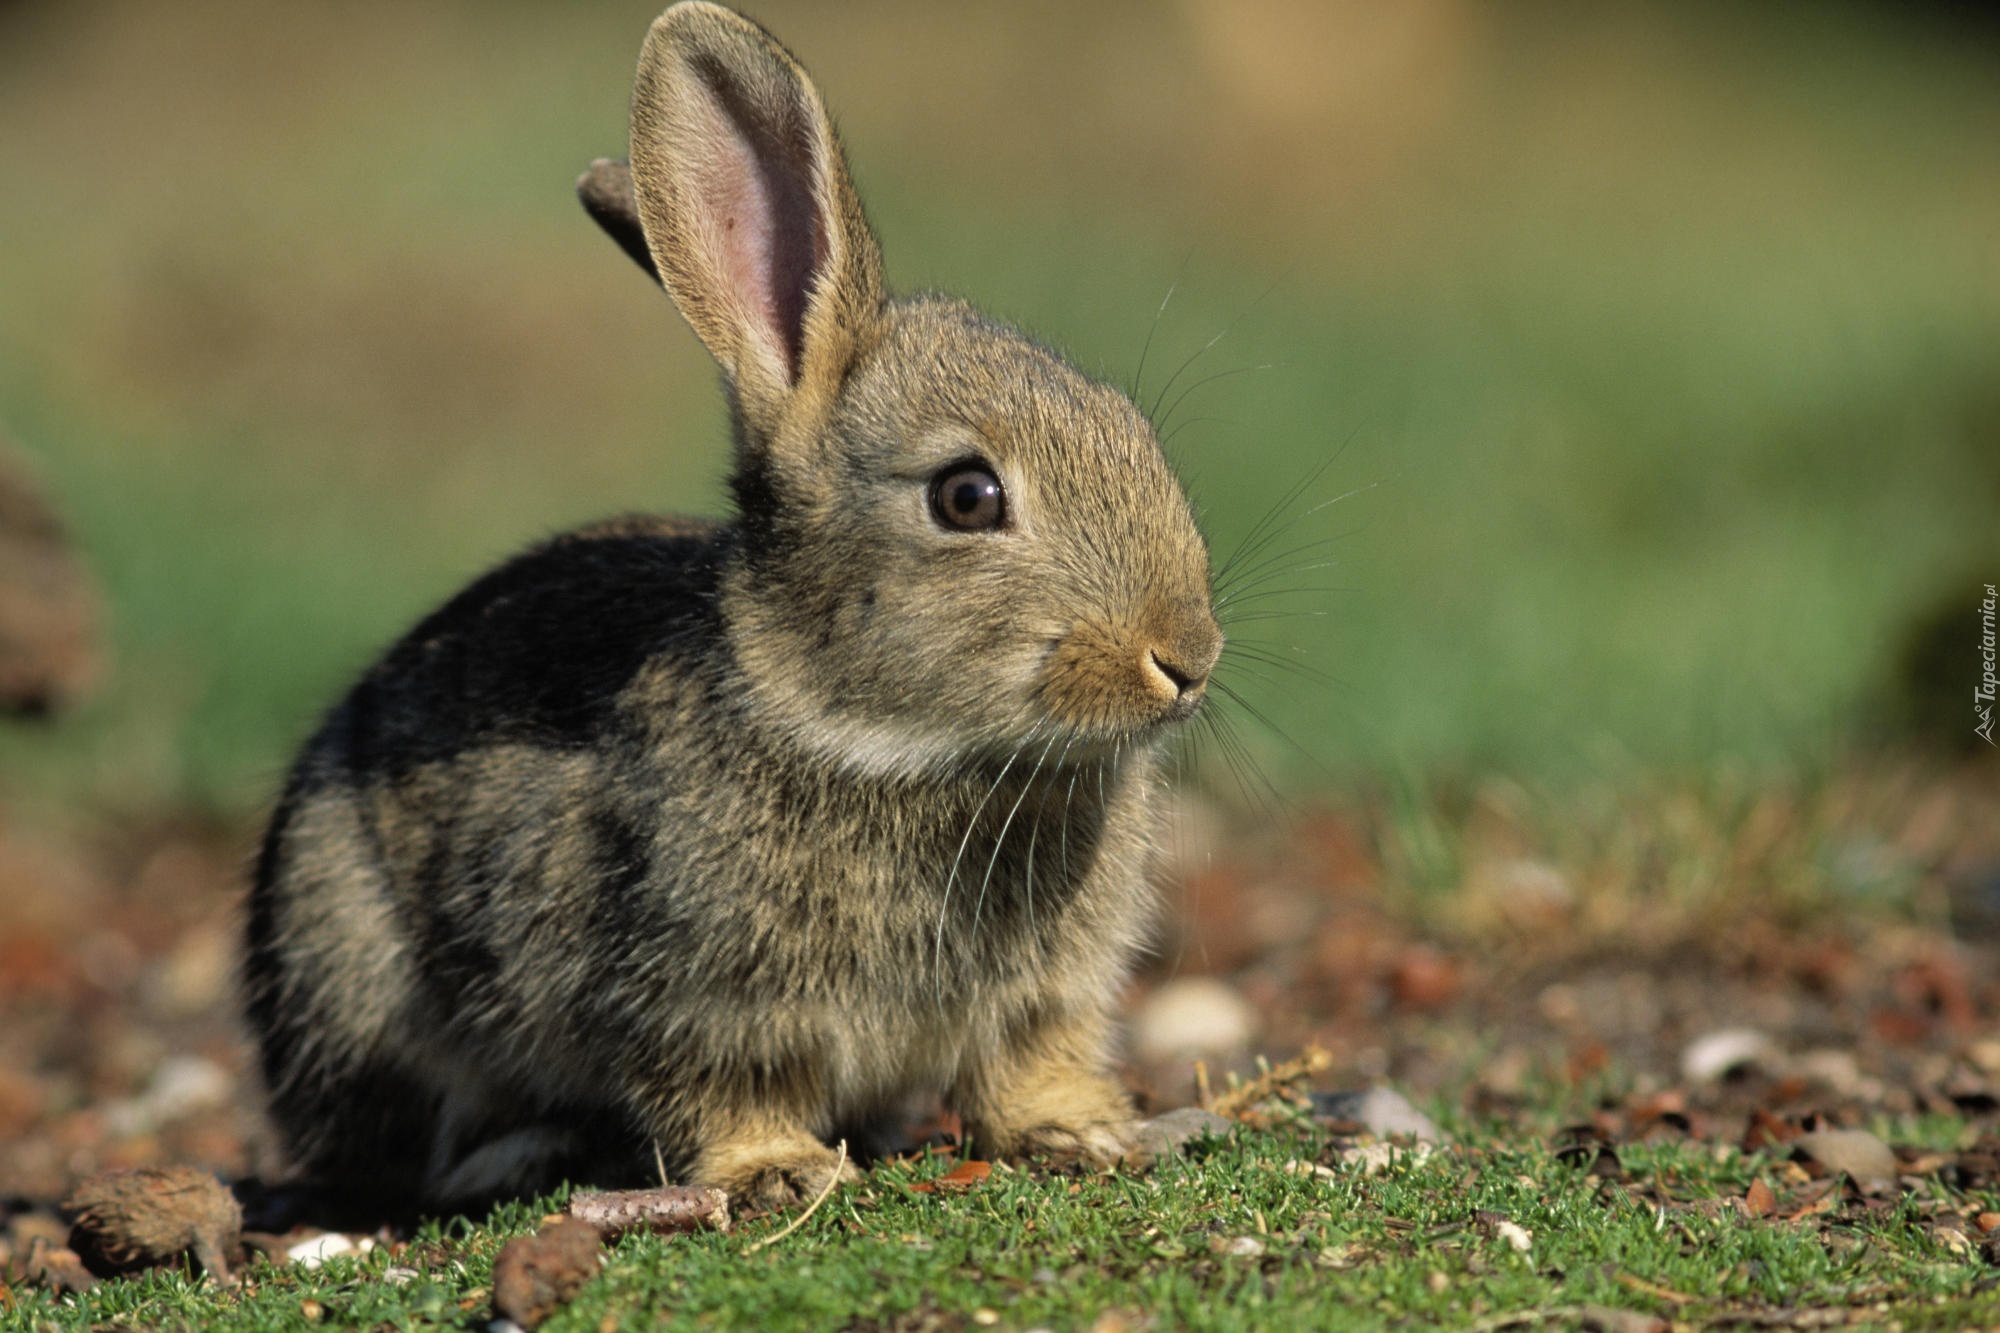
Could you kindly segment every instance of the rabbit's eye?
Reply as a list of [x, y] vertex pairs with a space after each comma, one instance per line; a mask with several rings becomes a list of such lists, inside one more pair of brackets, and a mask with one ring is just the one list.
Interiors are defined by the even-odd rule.
[[961, 531], [988, 531], [1002, 527], [1006, 517], [1005, 496], [999, 480], [989, 468], [979, 463], [953, 464], [938, 475], [931, 487], [931, 508], [936, 521], [946, 528]]

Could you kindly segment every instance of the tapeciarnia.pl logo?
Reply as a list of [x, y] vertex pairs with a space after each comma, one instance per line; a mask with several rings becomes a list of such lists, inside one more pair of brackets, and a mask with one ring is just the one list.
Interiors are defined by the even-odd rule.
[[1981, 624], [1980, 653], [1983, 669], [1981, 678], [1974, 690], [1974, 707], [1978, 721], [1974, 731], [1991, 745], [2000, 744], [1995, 739], [1994, 701], [2000, 688], [2000, 677], [1996, 677], [1996, 609], [2000, 609], [2000, 595], [1994, 584], [1985, 584], [1985, 597], [1981, 604]]

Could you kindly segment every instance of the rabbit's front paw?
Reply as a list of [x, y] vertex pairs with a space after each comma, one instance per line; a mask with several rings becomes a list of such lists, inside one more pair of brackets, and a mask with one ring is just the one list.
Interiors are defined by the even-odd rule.
[[1062, 1166], [1080, 1166], [1090, 1170], [1100, 1170], [1132, 1160], [1139, 1135], [1139, 1125], [1135, 1119], [1065, 1125], [1053, 1124], [1033, 1126], [1017, 1134], [1010, 1155], [1040, 1159]]
[[856, 1165], [811, 1137], [802, 1135], [751, 1142], [737, 1142], [716, 1146], [705, 1153], [696, 1174], [700, 1182], [723, 1189], [744, 1208], [756, 1211], [777, 1210], [813, 1201], [833, 1183], [858, 1183], [862, 1175]]
[[1139, 1139], [1139, 1128], [1129, 1097], [1110, 1079], [1094, 1071], [1057, 1059], [1018, 1069], [995, 1089], [977, 1088], [960, 1105], [978, 1149], [998, 1157], [1039, 1158], [1059, 1164], [1101, 1169], [1128, 1159]]

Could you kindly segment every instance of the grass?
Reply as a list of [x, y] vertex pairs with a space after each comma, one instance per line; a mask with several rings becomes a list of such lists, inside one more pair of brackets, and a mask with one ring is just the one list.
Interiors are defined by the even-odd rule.
[[[1280, 1327], [1417, 1328], [1578, 1327], [1583, 1307], [1615, 1307], [1700, 1325], [1736, 1316], [1869, 1311], [1906, 1329], [1959, 1328], [2000, 1321], [2000, 1288], [1973, 1250], [1940, 1234], [1937, 1218], [2000, 1208], [2000, 1194], [1960, 1192], [1932, 1178], [1895, 1202], [1791, 1220], [1747, 1217], [1736, 1204], [1755, 1177], [1784, 1189], [1786, 1167], [1768, 1155], [1695, 1142], [1624, 1146], [1622, 1183], [1591, 1174], [1516, 1127], [1460, 1125], [1460, 1145], [1419, 1160], [1405, 1154], [1377, 1175], [1337, 1161], [1315, 1132], [1239, 1130], [1145, 1176], [1069, 1177], [1003, 1170], [963, 1193], [912, 1194], [908, 1186], [945, 1168], [939, 1158], [886, 1164], [832, 1199], [793, 1236], [757, 1254], [750, 1249], [787, 1219], [755, 1219], [728, 1235], [628, 1239], [611, 1251], [604, 1271], [545, 1327], [554, 1330], [672, 1325], [726, 1328], [1085, 1328], [1114, 1311], [1135, 1327], [1239, 1329]], [[108, 1284], [66, 1304], [24, 1291], [0, 1325], [19, 1329], [196, 1325], [248, 1329], [473, 1327], [486, 1318], [492, 1260], [504, 1241], [529, 1229], [558, 1199], [500, 1208], [485, 1224], [432, 1224], [400, 1253], [331, 1261], [318, 1270], [255, 1268], [238, 1294], [163, 1273]], [[1947, 1149], [1970, 1134], [1964, 1123], [1933, 1116], [1896, 1127], [1909, 1144]], [[1508, 1239], [1502, 1221], [1525, 1232], [1525, 1251]]]

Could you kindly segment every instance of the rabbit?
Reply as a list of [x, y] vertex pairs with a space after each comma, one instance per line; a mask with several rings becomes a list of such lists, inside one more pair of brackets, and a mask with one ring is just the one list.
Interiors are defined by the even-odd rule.
[[1136, 1110], [1114, 1074], [1113, 1007], [1155, 913], [1148, 871], [1162, 742], [1200, 707], [1221, 648], [1205, 541], [1147, 419], [1126, 396], [953, 298], [886, 296], [879, 253], [818, 90], [777, 39], [731, 10], [690, 0], [665, 10], [644, 40], [631, 107], [631, 178], [644, 241], [664, 288], [720, 366], [734, 424], [733, 515], [726, 522], [627, 516], [552, 538], [480, 578], [401, 638], [326, 717], [292, 768], [257, 859], [247, 916], [243, 983], [273, 1122], [295, 1169], [307, 1177], [437, 1210], [656, 1169], [766, 1209], [809, 1199], [856, 1173], [830, 1142], [864, 1139], [914, 1096], [944, 1097], [980, 1153], [1104, 1166], [1133, 1148]]

